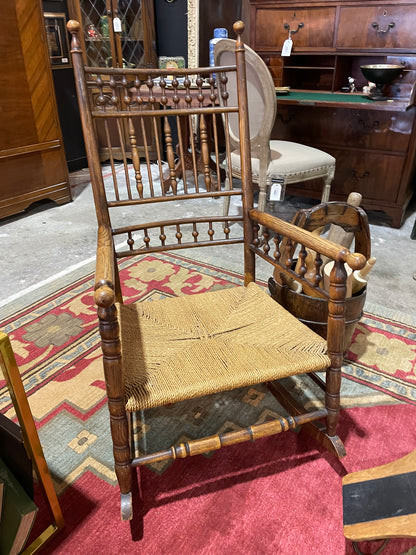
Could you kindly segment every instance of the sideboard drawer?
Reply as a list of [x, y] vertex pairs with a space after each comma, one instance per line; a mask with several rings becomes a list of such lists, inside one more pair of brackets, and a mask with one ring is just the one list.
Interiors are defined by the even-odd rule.
[[400, 112], [361, 110], [349, 108], [329, 108], [298, 106], [285, 106], [283, 102], [278, 104], [276, 123], [271, 137], [286, 140], [294, 140], [312, 145], [320, 145], [323, 149], [327, 145], [377, 150], [381, 151], [407, 153], [408, 148], [414, 122], [414, 111]]
[[325, 8], [275, 9], [267, 7], [256, 9], [255, 24], [255, 35], [254, 42], [256, 50], [271, 51], [281, 50], [284, 42], [289, 37], [289, 30], [292, 31], [291, 36], [293, 43], [293, 50], [305, 48], [333, 48], [336, 7]]
[[395, 203], [397, 199], [398, 188], [390, 186], [397, 179], [397, 175], [401, 175], [405, 160], [405, 156], [381, 154], [345, 149], [331, 149], [330, 153], [336, 158], [336, 168], [335, 179], [331, 189], [331, 192], [342, 197], [346, 198], [351, 191], [356, 191], [361, 193], [363, 197], [363, 205], [367, 201], [387, 202]]
[[341, 6], [336, 43], [336, 48], [361, 49], [407, 49], [413, 52], [416, 48], [414, 26], [416, 15], [416, 5], [396, 5], [390, 4], [378, 7], [370, 6], [353, 7], [349, 6]]

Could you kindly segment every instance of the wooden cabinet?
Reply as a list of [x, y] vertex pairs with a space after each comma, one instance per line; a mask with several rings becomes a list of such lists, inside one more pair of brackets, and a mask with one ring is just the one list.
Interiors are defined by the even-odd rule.
[[407, 2], [403, 5], [391, 4], [368, 5], [364, 3], [359, 6], [340, 6], [336, 48], [361, 49], [415, 49], [414, 30], [416, 19], [416, 5]]
[[69, 0], [68, 5], [71, 18], [79, 21], [82, 25], [83, 32], [81, 38], [85, 54], [84, 61], [87, 66], [112, 67], [157, 67], [157, 60], [155, 46], [155, 31], [153, 2], [149, 0]]
[[[414, 28], [416, 24], [416, 2], [398, 0], [393, 4], [381, 4], [377, 1], [336, 0], [332, 1], [309, 0], [301, 2], [290, 0], [251, 0], [250, 44], [268, 64], [276, 86], [290, 86], [291, 92], [286, 96], [277, 96], [278, 112], [272, 137], [296, 141], [323, 149], [337, 158], [336, 171], [331, 193], [331, 200], [344, 200], [353, 189], [362, 193], [364, 208], [384, 211], [390, 216], [392, 226], [400, 227], [406, 209], [414, 190], [416, 128], [414, 103], [416, 75], [416, 44], [414, 40]], [[384, 89], [388, 101], [370, 101], [361, 90], [367, 83], [359, 66], [379, 63], [403, 65], [402, 75]], [[287, 192], [319, 199], [320, 186], [312, 182], [289, 187]], [[280, 56], [283, 44], [290, 32], [293, 43], [291, 55], [287, 57]], [[354, 77], [357, 92], [342, 94], [341, 88], [348, 86], [348, 77]]]
[[27, 0], [17, 0], [13, 3], [1, 2], [0, 16], [7, 30], [0, 36], [0, 84], [1, 107], [0, 128], [0, 218], [12, 215], [24, 210], [32, 203], [46, 198], [61, 204], [71, 199], [67, 167], [55, 99], [41, 5], [39, 1]]
[[[155, 29], [153, 0], [68, 0], [70, 17], [80, 22], [84, 31], [80, 35], [84, 53], [84, 62], [86, 66], [140, 68], [157, 67], [157, 59], [155, 41]], [[108, 127], [113, 147], [112, 155], [116, 158], [122, 158], [123, 149], [127, 154], [131, 151], [128, 132], [126, 124], [124, 129], [118, 130], [110, 120]], [[107, 144], [106, 135], [107, 131], [104, 122], [98, 122], [97, 127], [97, 135], [100, 148], [100, 157], [102, 161], [109, 159], [110, 155], [108, 149], [101, 146]], [[147, 147], [150, 157], [157, 157], [155, 137], [151, 130], [147, 129], [146, 137], [151, 138]], [[146, 148], [141, 140], [142, 135], [141, 131], [137, 134], [139, 154], [144, 154]]]
[[335, 17], [336, 11], [334, 7], [317, 7], [309, 9], [301, 7], [276, 9], [270, 6], [264, 6], [257, 9], [255, 13], [255, 22], [253, 31], [256, 48], [260, 50], [276, 50], [277, 45], [281, 46], [288, 37], [290, 31], [297, 47], [310, 49], [314, 48], [331, 47], [334, 39]]

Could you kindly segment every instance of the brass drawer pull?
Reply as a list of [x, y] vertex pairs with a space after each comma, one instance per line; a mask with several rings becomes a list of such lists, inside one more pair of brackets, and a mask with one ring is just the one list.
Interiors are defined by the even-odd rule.
[[385, 34], [389, 32], [389, 30], [395, 27], [395, 23], [394, 22], [390, 22], [388, 25], [388, 28], [384, 30], [379, 28], [379, 24], [377, 22], [373, 22], [372, 25], [372, 26], [376, 31], [377, 34]]
[[365, 130], [372, 131], [380, 127], [380, 122], [377, 120], [367, 123], [365, 120], [360, 118], [358, 121], [358, 122], [362, 127]]
[[300, 22], [296, 30], [290, 30], [290, 26], [289, 23], [284, 23], [284, 28], [285, 30], [289, 30], [290, 34], [294, 34], [298, 32], [300, 29], [304, 27], [304, 23]]
[[370, 174], [368, 171], [365, 171], [363, 174], [359, 175], [357, 174], [356, 170], [352, 170], [351, 174], [353, 178], [354, 178], [358, 180], [367, 178]]

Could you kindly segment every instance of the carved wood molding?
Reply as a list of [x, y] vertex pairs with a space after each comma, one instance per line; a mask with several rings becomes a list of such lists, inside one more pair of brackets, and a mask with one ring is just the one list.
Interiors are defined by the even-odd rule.
[[199, 63], [199, 0], [187, 0], [187, 11], [188, 49], [188, 67], [198, 67]]

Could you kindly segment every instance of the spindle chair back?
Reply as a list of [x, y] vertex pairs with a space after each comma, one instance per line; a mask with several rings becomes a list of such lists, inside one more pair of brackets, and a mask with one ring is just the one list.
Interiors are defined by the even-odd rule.
[[[116, 473], [120, 487], [122, 519], [131, 519], [133, 510], [132, 493], [134, 469], [142, 465], [205, 453], [225, 446], [270, 435], [322, 420], [320, 438], [335, 455], [343, 456], [344, 450], [336, 431], [339, 408], [340, 365], [340, 340], [343, 330], [343, 296], [345, 292], [345, 262], [356, 268], [364, 266], [365, 259], [295, 226], [253, 208], [244, 46], [240, 37], [245, 25], [236, 22], [235, 62], [229, 66], [190, 69], [104, 68], [83, 66], [78, 23], [70, 20], [68, 27], [72, 35], [71, 49], [83, 128], [98, 221], [98, 245], [94, 296], [98, 312]], [[132, 421], [134, 415], [143, 415], [146, 409], [290, 376], [320, 371], [326, 371], [328, 388], [325, 406], [309, 411], [297, 411], [268, 422], [255, 422], [249, 428], [186, 441], [155, 452], [137, 452]], [[221, 263], [220, 246], [242, 244], [244, 285], [148, 302], [128, 303], [128, 294], [124, 299], [118, 271], [118, 261], [126, 257], [141, 256], [166, 250], [212, 246]], [[329, 344], [297, 320], [270, 297], [265, 289], [255, 283], [255, 260], [258, 256], [270, 263], [270, 272], [277, 267], [302, 283], [305, 289], [320, 292], [330, 298]], [[319, 275], [308, 283], [302, 269], [296, 274], [279, 245], [283, 236], [336, 260], [329, 295], [321, 290]], [[241, 186], [224, 187], [220, 177], [220, 156], [225, 144], [227, 153], [230, 140], [227, 122], [229, 117], [238, 118], [241, 161]], [[218, 198], [239, 197], [241, 204], [240, 214], [232, 216], [217, 215], [222, 211]], [[97, 122], [107, 139], [108, 167], [101, 164], [96, 129]], [[238, 94], [227, 100], [227, 82], [234, 75]], [[148, 146], [156, 141], [157, 160], [152, 160]], [[222, 118], [225, 122], [223, 143], [219, 137]], [[179, 177], [178, 164], [191, 170]], [[217, 83], [219, 79], [224, 102], [219, 102]], [[113, 143], [123, 147], [115, 153]], [[147, 277], [137, 274], [137, 282]], [[265, 232], [259, 236], [260, 225]]]

